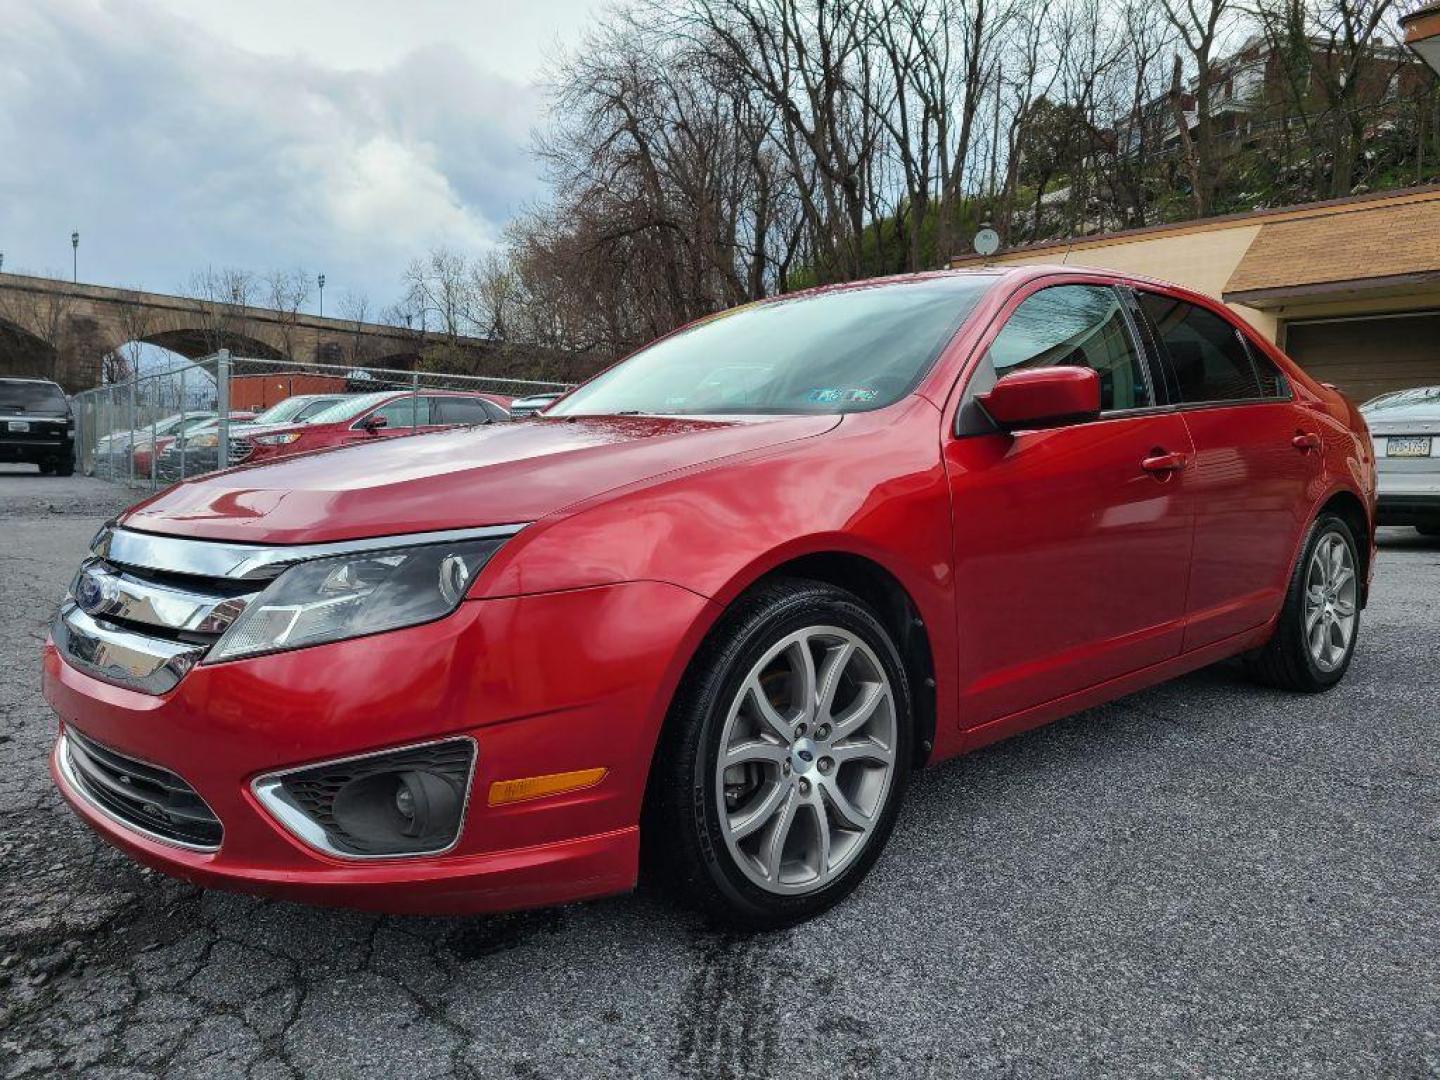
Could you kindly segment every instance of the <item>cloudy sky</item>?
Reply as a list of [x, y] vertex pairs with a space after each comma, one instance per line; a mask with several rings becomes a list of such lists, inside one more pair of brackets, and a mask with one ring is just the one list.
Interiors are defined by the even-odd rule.
[[71, 229], [80, 231], [80, 280], [174, 292], [200, 267], [238, 266], [255, 272], [296, 267], [327, 274], [327, 310], [347, 291], [367, 294], [373, 311], [396, 298], [404, 263], [437, 242], [476, 252], [495, 242], [507, 219], [545, 192], [529, 150], [529, 131], [544, 118], [543, 76], [549, 59], [578, 40], [602, 6], [598, 0], [0, 0], [0, 246], [6, 270], [69, 276]]

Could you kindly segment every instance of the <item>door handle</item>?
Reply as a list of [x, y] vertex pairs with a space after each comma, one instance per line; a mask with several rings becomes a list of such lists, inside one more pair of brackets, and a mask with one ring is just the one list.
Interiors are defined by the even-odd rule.
[[1318, 434], [1306, 432], [1301, 432], [1296, 434], [1292, 440], [1292, 445], [1297, 449], [1303, 452], [1307, 452], [1311, 450], [1317, 450], [1321, 448], [1321, 440]]
[[1141, 469], [1154, 474], [1166, 474], [1178, 472], [1184, 469], [1186, 462], [1186, 455], [1181, 453], [1173, 453], [1157, 450], [1141, 461]]

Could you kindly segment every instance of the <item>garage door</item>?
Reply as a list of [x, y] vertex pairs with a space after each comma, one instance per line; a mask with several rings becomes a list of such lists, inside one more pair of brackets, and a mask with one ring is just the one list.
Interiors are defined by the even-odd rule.
[[1317, 380], [1333, 384], [1359, 403], [1385, 392], [1425, 385], [1440, 385], [1440, 310], [1404, 316], [1288, 323], [1284, 350]]

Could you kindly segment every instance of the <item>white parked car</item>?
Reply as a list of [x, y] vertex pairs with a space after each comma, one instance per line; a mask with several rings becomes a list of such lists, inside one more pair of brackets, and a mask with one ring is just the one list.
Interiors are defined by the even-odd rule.
[[1367, 402], [1361, 409], [1372, 434], [1378, 469], [1378, 523], [1384, 525], [1411, 525], [1427, 536], [1440, 536], [1440, 386], [1429, 386], [1388, 393]]

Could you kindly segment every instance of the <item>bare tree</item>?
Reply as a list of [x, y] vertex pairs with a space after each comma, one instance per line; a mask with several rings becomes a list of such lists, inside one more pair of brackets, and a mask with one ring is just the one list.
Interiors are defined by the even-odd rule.
[[299, 268], [290, 270], [275, 270], [268, 273], [260, 283], [258, 291], [264, 305], [272, 312], [280, 345], [280, 351], [286, 359], [297, 360], [297, 335], [300, 310], [309, 297], [311, 274]]
[[370, 320], [370, 303], [367, 293], [347, 291], [341, 296], [340, 311], [343, 318], [353, 325], [347, 349], [346, 363], [354, 365], [361, 364], [367, 351], [368, 336], [366, 332], [366, 325]]
[[257, 290], [256, 282], [249, 272], [236, 268], [207, 268], [192, 274], [183, 292], [193, 303], [198, 320], [203, 349], [207, 353], [213, 353], [223, 348], [233, 348], [243, 340], [253, 340], [246, 310], [254, 303]]
[[1177, 52], [1172, 68], [1171, 91], [1172, 111], [1190, 176], [1196, 217], [1203, 217], [1212, 212], [1219, 174], [1213, 111], [1216, 55], [1222, 36], [1230, 27], [1236, 13], [1235, 0], [1160, 0], [1160, 5], [1194, 66], [1194, 124], [1190, 123], [1183, 78], [1184, 66]]

